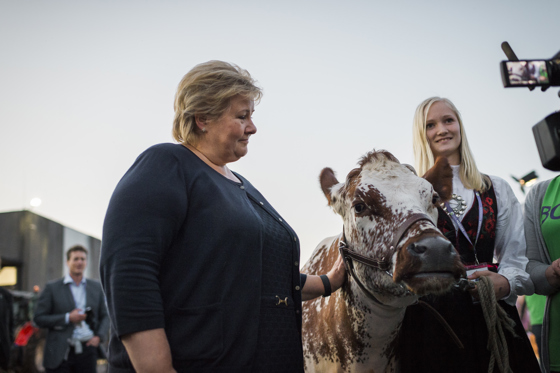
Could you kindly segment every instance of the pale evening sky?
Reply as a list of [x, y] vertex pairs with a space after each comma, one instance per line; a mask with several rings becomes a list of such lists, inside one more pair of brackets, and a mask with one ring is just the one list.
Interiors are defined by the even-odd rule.
[[321, 168], [331, 166], [342, 180], [362, 155], [373, 148], [389, 150], [404, 163], [413, 163], [411, 126], [415, 107], [425, 98], [435, 95], [451, 98], [462, 113], [467, 134], [480, 170], [508, 180], [521, 200], [523, 196], [509, 175], [521, 176], [534, 169], [543, 180], [556, 174], [541, 167], [530, 127], [560, 107], [557, 87], [545, 92], [503, 88], [498, 66], [505, 57], [499, 46], [506, 39], [520, 58], [549, 58], [560, 49], [557, 26], [560, 3], [554, 0], [518, 1], [279, 1], [74, 1], [0, 0], [0, 212], [28, 209], [31, 198], [38, 197], [44, 202], [33, 211], [100, 239], [103, 219], [113, 188], [138, 155], [152, 144], [172, 141], [173, 99], [178, 82], [193, 65], [212, 59], [231, 61], [248, 70], [264, 89], [265, 94], [253, 117], [259, 131], [251, 140], [248, 156], [229, 166], [252, 182], [293, 227], [301, 238], [303, 263], [322, 238], [340, 233], [342, 220], [331, 212], [317, 182]]

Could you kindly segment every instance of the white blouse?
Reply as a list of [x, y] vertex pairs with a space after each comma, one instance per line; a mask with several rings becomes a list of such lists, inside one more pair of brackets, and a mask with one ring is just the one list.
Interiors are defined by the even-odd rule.
[[[528, 262], [526, 255], [526, 246], [524, 234], [522, 209], [509, 184], [501, 178], [494, 176], [490, 176], [496, 196], [498, 212], [494, 250], [494, 258], [499, 264], [498, 273], [507, 278], [510, 285], [510, 294], [503, 298], [509, 305], [515, 305], [518, 295], [529, 295], [534, 293], [534, 286], [529, 275], [525, 270]], [[466, 201], [467, 209], [460, 219], [466, 215], [473, 205], [475, 198], [473, 190], [465, 188], [459, 177], [459, 166], [452, 166], [453, 172], [453, 193], [459, 195]]]

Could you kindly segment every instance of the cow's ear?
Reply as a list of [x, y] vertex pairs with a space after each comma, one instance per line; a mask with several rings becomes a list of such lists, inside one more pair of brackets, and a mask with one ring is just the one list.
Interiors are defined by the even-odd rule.
[[406, 168], [410, 170], [414, 175], [418, 176], [418, 175], [415, 169], [412, 165], [407, 164], [403, 164]]
[[334, 171], [330, 168], [324, 168], [321, 172], [319, 178], [321, 188], [326, 197], [328, 202], [330, 206], [332, 202], [331, 195], [331, 188], [335, 185], [339, 183], [335, 176]]
[[452, 195], [452, 186], [453, 172], [447, 158], [443, 157], [438, 157], [435, 162], [434, 166], [427, 171], [423, 176], [423, 178], [430, 182], [433, 185], [434, 189], [439, 195], [442, 203], [450, 200]]

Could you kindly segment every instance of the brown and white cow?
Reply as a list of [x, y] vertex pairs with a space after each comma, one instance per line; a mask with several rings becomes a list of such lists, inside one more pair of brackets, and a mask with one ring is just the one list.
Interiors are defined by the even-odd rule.
[[[344, 183], [339, 183], [330, 168], [323, 169], [320, 177], [321, 185], [330, 205], [343, 219], [343, 232], [338, 236], [325, 239], [317, 247], [302, 272], [312, 274], [327, 273], [339, 255], [339, 244], [345, 239], [347, 248], [367, 260], [383, 262], [388, 268], [373, 268], [350, 258], [346, 265], [354, 269], [354, 277], [350, 276], [341, 289], [327, 298], [322, 297], [304, 303], [303, 318], [303, 338], [306, 372], [399, 372], [395, 352], [398, 333], [407, 306], [416, 302], [419, 295], [446, 292], [465, 273], [459, 257], [452, 245], [436, 228], [438, 195], [430, 182], [417, 176], [411, 167], [400, 163], [393, 155], [385, 151], [372, 151], [362, 158], [358, 167], [349, 173]], [[437, 180], [438, 189], [446, 198], [450, 197], [452, 173], [446, 160], [438, 161], [431, 171], [432, 178]]]

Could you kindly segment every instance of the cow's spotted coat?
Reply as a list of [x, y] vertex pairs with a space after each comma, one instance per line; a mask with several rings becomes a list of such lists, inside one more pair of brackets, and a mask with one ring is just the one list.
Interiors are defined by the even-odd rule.
[[[437, 210], [434, 204], [440, 202], [430, 182], [418, 177], [409, 166], [400, 164], [394, 156], [384, 151], [373, 152], [366, 155], [360, 162], [360, 167], [351, 171], [344, 183], [338, 183], [331, 169], [325, 169], [321, 174], [321, 185], [331, 206], [343, 219], [346, 239], [349, 246], [358, 253], [374, 259], [384, 258], [391, 261], [393, 277], [384, 272], [355, 263], [356, 275], [377, 300], [372, 300], [365, 295], [353, 279], [347, 281], [340, 291], [334, 293], [328, 298], [320, 298], [304, 303], [303, 320], [303, 340], [306, 371], [326, 373], [333, 372], [398, 372], [398, 363], [395, 354], [398, 333], [406, 307], [416, 301], [419, 294], [446, 292], [464, 271], [459, 259], [451, 245], [436, 228]], [[318, 246], [302, 271], [311, 274], [326, 273], [336, 261], [341, 235], [323, 240]], [[431, 217], [432, 221], [421, 221], [413, 224], [395, 248], [391, 249], [390, 244], [399, 225], [413, 213], [423, 213]], [[451, 190], [447, 162], [435, 164], [443, 171], [439, 174], [433, 171], [432, 176], [446, 187], [441, 191]]]

